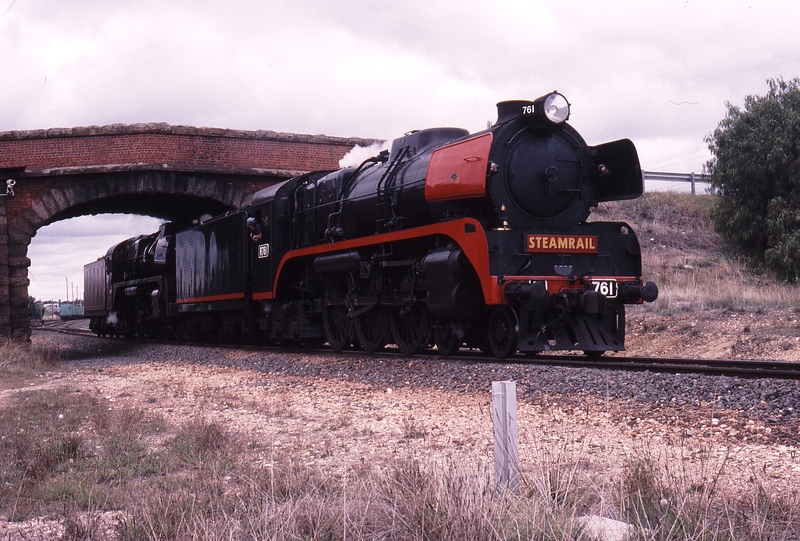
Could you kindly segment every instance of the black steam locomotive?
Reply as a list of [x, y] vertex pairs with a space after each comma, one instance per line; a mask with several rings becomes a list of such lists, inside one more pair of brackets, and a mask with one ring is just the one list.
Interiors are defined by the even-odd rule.
[[597, 202], [637, 198], [644, 191], [636, 147], [627, 139], [590, 147], [568, 123], [569, 103], [555, 91], [535, 100], [498, 103], [498, 120], [490, 129], [474, 134], [453, 127], [412, 131], [357, 167], [296, 177], [256, 193], [250, 206], [186, 226], [166, 222], [157, 233], [125, 240], [85, 269], [86, 313], [94, 333], [156, 338], [311, 345], [329, 344], [335, 351], [352, 346], [372, 352], [390, 343], [407, 355], [434, 345], [441, 355], [450, 355], [464, 345], [482, 349], [498, 357], [551, 350], [581, 350], [590, 356], [625, 348], [625, 305], [655, 300], [658, 292], [654, 283], [643, 283], [640, 248], [636, 235], [626, 223], [586, 222]]

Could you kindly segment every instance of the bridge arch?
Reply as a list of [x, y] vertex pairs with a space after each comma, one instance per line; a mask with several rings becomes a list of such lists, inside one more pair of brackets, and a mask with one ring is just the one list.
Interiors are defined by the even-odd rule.
[[[27, 248], [40, 228], [62, 220], [80, 216], [110, 213], [140, 214], [187, 224], [205, 214], [215, 215], [246, 205], [251, 196], [244, 187], [231, 182], [227, 179], [190, 173], [151, 171], [109, 173], [98, 175], [83, 175], [79, 178], [71, 178], [68, 185], [54, 186], [42, 185], [36, 200], [32, 200], [29, 207], [6, 216], [7, 230], [7, 279], [9, 310], [8, 316], [9, 334], [23, 338], [29, 336], [28, 292], [30, 259]], [[17, 193], [34, 184], [21, 181], [22, 187], [13, 187]], [[4, 279], [0, 263], [0, 283]]]

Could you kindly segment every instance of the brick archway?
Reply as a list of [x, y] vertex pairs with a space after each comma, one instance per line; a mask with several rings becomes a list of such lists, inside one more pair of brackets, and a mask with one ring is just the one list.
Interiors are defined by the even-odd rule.
[[[39, 228], [61, 220], [84, 215], [114, 212], [148, 215], [167, 220], [185, 222], [204, 214], [215, 215], [248, 203], [251, 196], [241, 184], [228, 179], [192, 173], [151, 171], [139, 171], [72, 176], [67, 185], [53, 186], [44, 177], [37, 182], [21, 181], [14, 188], [14, 198], [5, 197], [0, 212], [0, 235], [6, 238], [6, 245], [0, 244], [0, 299], [7, 294], [7, 314], [3, 313], [4, 307], [0, 304], [0, 328], [8, 324], [8, 335], [26, 338], [30, 332], [28, 308], [28, 268], [32, 261], [27, 257], [28, 247]], [[16, 208], [23, 191], [36, 192], [27, 208]]]
[[[39, 228], [61, 220], [84, 215], [118, 212], [147, 215], [172, 221], [187, 222], [204, 214], [215, 215], [247, 204], [257, 190], [307, 171], [338, 168], [338, 161], [356, 145], [367, 146], [377, 141], [369, 139], [223, 130], [159, 125], [114, 126], [0, 133], [0, 336], [26, 338], [30, 336], [28, 305], [28, 247]], [[6, 179], [14, 180], [13, 193], [3, 194]]]

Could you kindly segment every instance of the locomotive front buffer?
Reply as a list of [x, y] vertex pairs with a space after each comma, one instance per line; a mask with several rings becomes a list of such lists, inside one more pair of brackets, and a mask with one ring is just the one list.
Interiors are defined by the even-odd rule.
[[624, 349], [625, 324], [624, 304], [636, 304], [655, 301], [658, 294], [658, 287], [650, 281], [643, 285], [641, 280], [633, 278], [611, 279], [607, 278], [597, 279], [589, 277], [568, 277], [553, 279], [510, 279], [503, 285], [504, 301], [516, 317], [519, 352], [530, 353], [553, 350], [583, 350], [587, 355], [599, 354], [603, 351], [618, 351]]

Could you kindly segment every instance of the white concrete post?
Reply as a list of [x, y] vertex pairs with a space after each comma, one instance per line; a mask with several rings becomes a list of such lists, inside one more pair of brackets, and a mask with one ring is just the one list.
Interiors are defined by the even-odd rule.
[[516, 397], [516, 384], [512, 381], [492, 382], [492, 411], [494, 434], [495, 475], [498, 485], [506, 487], [515, 492], [519, 489], [519, 465]]

